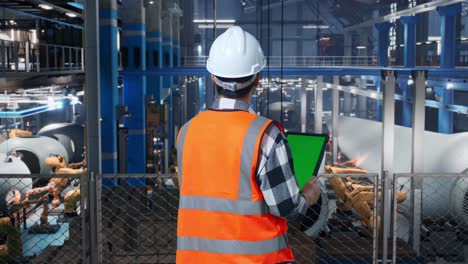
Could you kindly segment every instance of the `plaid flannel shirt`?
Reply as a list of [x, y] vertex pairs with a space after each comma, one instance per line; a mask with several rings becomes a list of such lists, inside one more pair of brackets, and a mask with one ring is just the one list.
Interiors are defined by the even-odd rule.
[[[292, 156], [284, 134], [278, 129], [276, 125], [271, 124], [266, 130], [261, 142], [259, 157], [259, 164], [256, 177], [257, 182], [262, 192], [270, 213], [276, 216], [281, 217], [298, 220], [307, 213], [308, 205], [298, 186], [294, 173], [292, 163]], [[210, 109], [221, 110], [243, 110], [255, 113], [251, 107], [246, 102], [238, 100], [223, 98], [217, 98]]]

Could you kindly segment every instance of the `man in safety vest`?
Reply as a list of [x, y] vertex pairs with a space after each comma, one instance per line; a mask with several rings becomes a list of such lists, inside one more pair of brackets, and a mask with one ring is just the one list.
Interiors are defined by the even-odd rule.
[[315, 178], [306, 184], [301, 193], [293, 172], [289, 147], [278, 123], [255, 114], [249, 106], [250, 99], [258, 84], [260, 77], [259, 72], [265, 67], [266, 61], [258, 41], [250, 34], [237, 27], [231, 27], [217, 38], [212, 45], [207, 63], [207, 67], [217, 91], [218, 97], [210, 109], [199, 114], [182, 127], [177, 138], [177, 143], [180, 195], [177, 236], [177, 263], [209, 264], [214, 263], [238, 263], [242, 264], [255, 263], [294, 263], [294, 257], [288, 245], [286, 217], [293, 218], [306, 214], [307, 208], [318, 200], [320, 193], [319, 185]]

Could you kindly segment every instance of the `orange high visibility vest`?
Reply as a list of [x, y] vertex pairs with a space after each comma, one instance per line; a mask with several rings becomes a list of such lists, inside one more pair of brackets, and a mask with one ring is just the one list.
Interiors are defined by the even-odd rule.
[[209, 110], [198, 115], [183, 127], [179, 133], [177, 145], [178, 155], [180, 198], [178, 216], [176, 263], [186, 263], [195, 264], [228, 263], [239, 264], [262, 263], [268, 264], [295, 261], [292, 252], [288, 245], [286, 236], [288, 227], [285, 219], [269, 214], [263, 195], [256, 181], [256, 175], [260, 144], [264, 131], [272, 121], [245, 111], [219, 111]]

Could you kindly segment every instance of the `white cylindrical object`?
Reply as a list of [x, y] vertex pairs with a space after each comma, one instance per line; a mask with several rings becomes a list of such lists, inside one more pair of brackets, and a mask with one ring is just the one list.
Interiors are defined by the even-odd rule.
[[22, 156], [21, 160], [25, 163], [31, 173], [36, 174], [52, 174], [51, 168], [47, 167], [43, 162], [51, 155], [59, 155], [64, 157], [66, 162], [68, 163], [68, 154], [64, 146], [60, 143], [52, 138], [39, 136], [31, 136], [29, 137], [18, 137], [12, 138], [0, 144], [0, 153], [16, 152], [21, 154]]
[[[24, 199], [27, 191], [31, 189], [32, 185], [32, 178], [2, 178], [0, 175], [0, 210], [6, 210], [6, 197], [11, 191], [15, 189], [22, 193], [22, 199]], [[0, 153], [0, 174], [4, 174], [8, 175], [15, 174], [31, 174], [27, 166], [20, 158], [12, 156], [8, 156], [4, 153]]]

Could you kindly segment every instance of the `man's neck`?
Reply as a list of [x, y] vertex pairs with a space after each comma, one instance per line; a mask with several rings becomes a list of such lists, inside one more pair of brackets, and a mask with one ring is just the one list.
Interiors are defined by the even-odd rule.
[[[248, 104], [250, 104], [250, 99], [252, 98], [248, 97], [243, 97], [245, 98], [236, 98], [232, 100], [237, 100], [242, 101]], [[220, 95], [219, 94], [218, 98], [233, 99], [232, 98], [228, 98], [224, 96]]]

